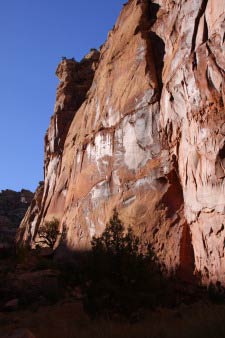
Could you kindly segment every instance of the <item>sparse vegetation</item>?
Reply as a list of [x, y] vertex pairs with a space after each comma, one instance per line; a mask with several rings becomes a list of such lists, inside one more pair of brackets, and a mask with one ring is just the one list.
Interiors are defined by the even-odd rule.
[[[148, 290], [151, 290], [151, 295], [161, 287], [161, 278], [159, 266], [153, 253], [149, 245], [145, 255], [140, 252], [140, 239], [136, 237], [130, 227], [126, 231], [124, 225], [119, 218], [116, 209], [114, 213], [101, 236], [92, 238], [92, 266], [90, 267], [91, 275], [91, 282], [86, 289], [87, 296], [85, 305], [89, 312], [96, 313], [105, 313], [109, 316], [119, 313], [128, 316], [134, 316], [134, 312], [138, 316], [137, 312], [140, 312], [145, 305], [149, 294]], [[150, 306], [154, 306], [156, 299], [148, 299]]]
[[[96, 325], [102, 332], [93, 332], [92, 336], [117, 336], [125, 336], [120, 331], [123, 325], [132, 331], [136, 326], [132, 337], [145, 337], [144, 333], [147, 328], [152, 330], [153, 319], [150, 326], [146, 326], [151, 318], [163, 318], [163, 314], [170, 313], [174, 316], [174, 323], [178, 319], [182, 321], [182, 313], [188, 314], [189, 309], [195, 310], [195, 302], [199, 302], [200, 306], [220, 306], [224, 310], [224, 290], [221, 285], [210, 286], [208, 290], [195, 287], [188, 291], [189, 286], [179, 282], [176, 277], [172, 278], [165, 277], [161, 271], [161, 267], [150, 245], [142, 242], [140, 238], [135, 235], [131, 227], [126, 228], [115, 210], [110, 220], [102, 234], [93, 238], [91, 250], [83, 253], [75, 252], [59, 261], [52, 255], [42, 255], [54, 250], [41, 249], [33, 250], [26, 246], [17, 249], [17, 255], [7, 259], [7, 268], [0, 269], [1, 282], [0, 287], [0, 309], [10, 299], [18, 299], [19, 309], [28, 313], [33, 310], [38, 311], [48, 306], [49, 312], [68, 303], [72, 306], [78, 306], [82, 314], [92, 330]], [[59, 228], [59, 221], [54, 217], [51, 222], [46, 222], [41, 229], [43, 236], [44, 246], [53, 247], [56, 239], [60, 235]], [[113, 328], [108, 331], [101, 327], [101, 323], [106, 323]], [[97, 321], [90, 321], [82, 309], [92, 317]], [[161, 333], [155, 327], [156, 337], [162, 337]], [[201, 325], [199, 325], [199, 332], [203, 332]], [[183, 320], [184, 325], [190, 325]], [[137, 324], [131, 326], [128, 322]], [[146, 329], [141, 330], [144, 324]]]
[[168, 289], [165, 279], [161, 273], [160, 266], [149, 244], [145, 242], [145, 255], [140, 249], [142, 244], [140, 238], [136, 237], [130, 227], [126, 230], [115, 209], [114, 213], [101, 236], [92, 238], [92, 251], [79, 259], [76, 260], [77, 264], [74, 264], [75, 270], [72, 274], [70, 265], [69, 269], [71, 278], [74, 277], [73, 282], [81, 287], [84, 295], [84, 307], [92, 316], [106, 314], [110, 317], [116, 314], [124, 315], [130, 317], [140, 317], [144, 308], [153, 308], [158, 305], [163, 305], [168, 299], [166, 295]]
[[186, 285], [180, 282], [176, 276], [168, 277], [162, 273], [163, 268], [159, 263], [149, 243], [143, 243], [140, 238], [135, 235], [131, 227], [126, 228], [120, 219], [115, 209], [114, 213], [102, 234], [93, 238], [92, 243], [92, 250], [88, 252], [74, 253], [69, 260], [62, 262], [58, 266], [63, 287], [73, 290], [77, 288], [81, 291], [83, 304], [86, 311], [92, 316], [105, 316], [108, 318], [114, 318], [115, 316], [124, 317], [133, 321], [137, 321], [143, 316], [147, 309], [154, 309], [158, 307], [174, 307], [181, 303], [190, 303], [199, 299], [204, 292], [201, 288]]

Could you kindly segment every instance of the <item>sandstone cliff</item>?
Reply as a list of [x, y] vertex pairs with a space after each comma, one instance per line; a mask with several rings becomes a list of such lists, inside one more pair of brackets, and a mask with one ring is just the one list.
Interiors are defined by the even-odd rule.
[[39, 225], [55, 216], [66, 230], [66, 239], [68, 247], [74, 250], [88, 248], [93, 235], [101, 233], [114, 208], [118, 208], [120, 215], [126, 225], [131, 225], [138, 234], [151, 242], [160, 260], [171, 270], [178, 269], [184, 277], [190, 276], [194, 271], [199, 273], [205, 283], [218, 280], [225, 284], [225, 148], [224, 71], [225, 65], [224, 52], [225, 0], [131, 0], [124, 7], [115, 26], [100, 51], [93, 51], [79, 63], [72, 60], [61, 61], [56, 73], [60, 81], [57, 93], [55, 111], [45, 138], [45, 177], [44, 186], [38, 188], [35, 198], [21, 225], [19, 236], [21, 240], [34, 243]]

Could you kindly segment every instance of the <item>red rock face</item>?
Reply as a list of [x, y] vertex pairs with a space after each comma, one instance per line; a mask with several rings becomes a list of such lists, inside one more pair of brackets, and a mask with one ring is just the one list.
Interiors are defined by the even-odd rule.
[[151, 242], [160, 260], [171, 270], [177, 269], [188, 279], [195, 271], [200, 273], [205, 283], [218, 280], [225, 284], [224, 240], [225, 236], [225, 149], [224, 80], [224, 26], [225, 0], [218, 0], [216, 6], [213, 1], [171, 0], [144, 1], [132, 0], [125, 5], [113, 30], [109, 33], [107, 41], [100, 51], [100, 57], [93, 51], [82, 64], [71, 60], [62, 61], [57, 70], [60, 81], [54, 114], [45, 139], [45, 180], [42, 194], [38, 202], [34, 202], [21, 225], [20, 237], [34, 243], [38, 227], [46, 220], [57, 217], [66, 230], [67, 244], [72, 250], [89, 248], [91, 237], [102, 232], [112, 213], [113, 208], [117, 207], [121, 218], [127, 226], [131, 225], [137, 234]]
[[167, 52], [164, 59], [165, 66], [163, 73], [163, 89], [161, 103], [161, 125], [165, 133], [165, 140], [168, 144], [169, 150], [176, 158], [179, 170], [179, 175], [183, 192], [185, 217], [190, 227], [194, 252], [196, 270], [202, 275], [204, 282], [220, 280], [225, 283], [224, 233], [223, 226], [225, 219], [225, 181], [224, 152], [225, 140], [224, 83], [224, 46], [223, 42], [224, 30], [225, 2], [220, 0], [216, 3], [211, 1], [188, 1], [179, 8], [178, 4], [172, 4], [170, 10], [177, 16], [172, 19], [168, 13], [162, 15], [162, 20], [173, 26], [170, 36], [167, 32], [168, 26], [162, 25], [159, 20], [156, 27], [165, 42]]

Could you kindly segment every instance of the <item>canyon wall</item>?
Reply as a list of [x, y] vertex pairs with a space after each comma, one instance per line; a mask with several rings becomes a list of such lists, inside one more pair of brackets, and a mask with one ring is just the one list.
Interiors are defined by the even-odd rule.
[[225, 66], [224, 51], [225, 0], [184, 0], [131, 0], [124, 7], [105, 44], [101, 47], [100, 52], [93, 50], [79, 63], [74, 60], [62, 60], [56, 72], [60, 82], [57, 92], [55, 111], [45, 138], [45, 183], [38, 187], [35, 197], [20, 227], [17, 240], [27, 241], [33, 246], [38, 239], [37, 228], [47, 220], [57, 217], [66, 233], [66, 245], [72, 250], [85, 250], [90, 247], [90, 238], [102, 232], [115, 207], [124, 223], [132, 226], [136, 234], [151, 242], [157, 255], [169, 270], [177, 270], [186, 279], [194, 273], [200, 275], [204, 283], [220, 281], [225, 285], [225, 149], [224, 70]]

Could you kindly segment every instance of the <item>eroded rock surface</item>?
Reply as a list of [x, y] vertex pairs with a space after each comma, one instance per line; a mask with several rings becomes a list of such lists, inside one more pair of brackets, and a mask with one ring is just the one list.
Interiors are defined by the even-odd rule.
[[224, 94], [224, 34], [225, 0], [203, 0], [149, 1], [132, 0], [125, 5], [113, 30], [109, 32], [108, 39], [100, 51], [100, 57], [95, 50], [80, 63], [70, 60], [63, 60], [56, 71], [60, 80], [54, 113], [45, 140], [45, 183], [39, 196], [33, 203], [21, 225], [20, 238], [34, 244], [38, 227], [45, 221], [57, 216], [66, 232], [66, 243], [71, 250], [87, 249], [93, 236], [102, 232], [112, 213], [113, 208], [117, 207], [122, 220], [133, 227], [136, 233], [151, 242], [160, 260], [171, 270], [178, 269], [183, 277], [190, 278], [194, 271], [201, 275], [205, 283], [218, 280], [225, 283], [225, 259], [224, 255], [225, 225], [225, 135]]

